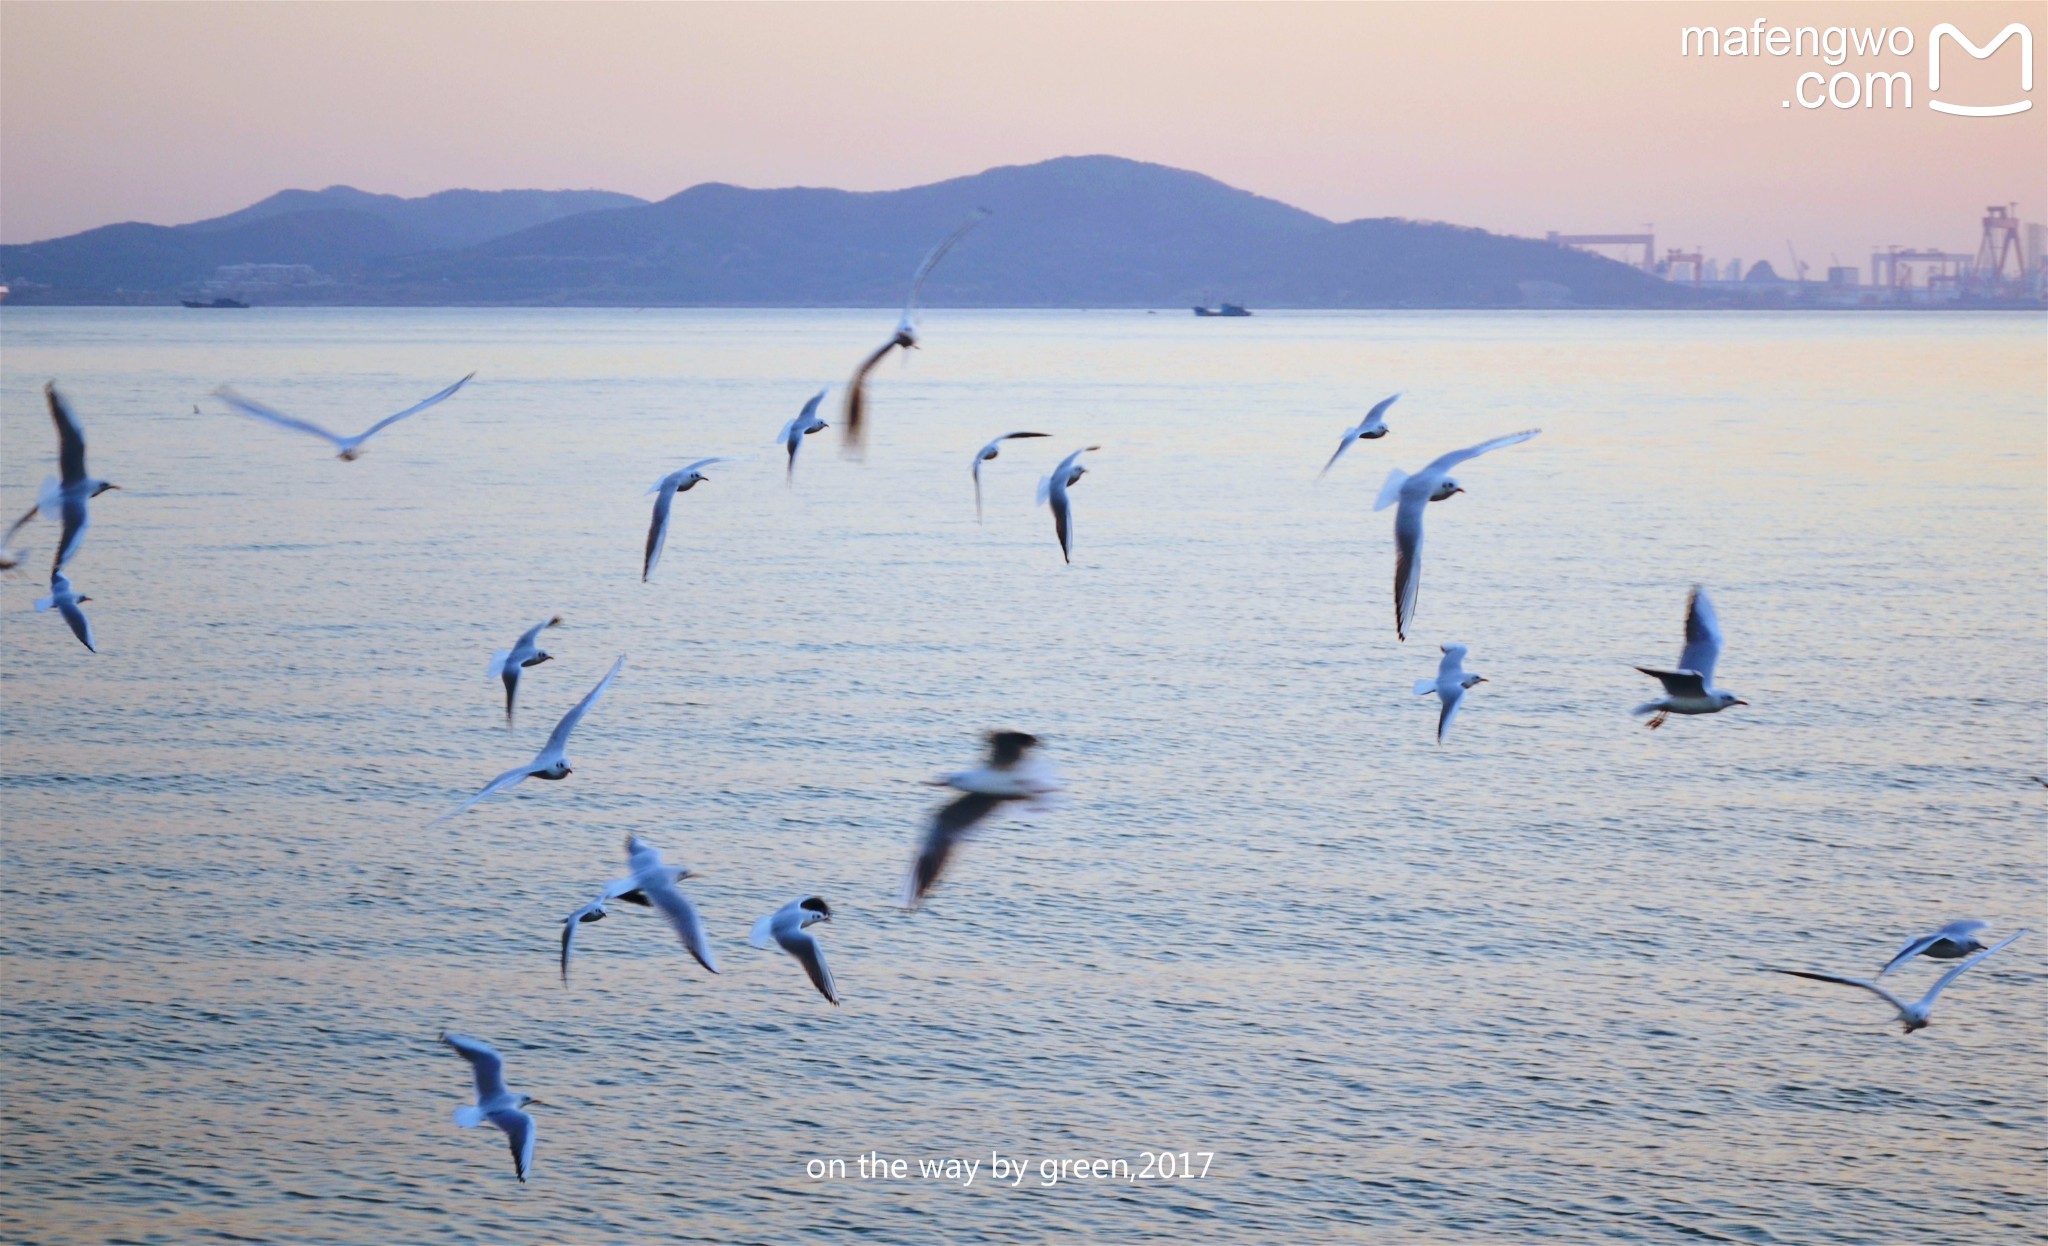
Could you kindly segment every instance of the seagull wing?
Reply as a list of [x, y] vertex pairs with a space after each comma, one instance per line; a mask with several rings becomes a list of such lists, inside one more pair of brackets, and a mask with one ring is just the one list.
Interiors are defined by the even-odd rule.
[[926, 896], [941, 874], [955, 847], [967, 831], [986, 818], [1003, 802], [1003, 798], [970, 792], [950, 802], [938, 811], [912, 868], [910, 883], [905, 896], [905, 907], [913, 908]]
[[672, 885], [649, 885], [642, 886], [642, 891], [666, 917], [681, 939], [683, 944], [706, 970], [714, 974], [720, 973], [705, 929], [695, 908], [679, 889]]
[[888, 352], [899, 343], [895, 336], [864, 358], [847, 384], [842, 423], [842, 448], [857, 453], [864, 441], [865, 431], [863, 420], [865, 409], [864, 386], [869, 374]]
[[68, 601], [56, 607], [74, 634], [89, 651], [97, 652], [90, 623], [87, 617], [75, 601]]
[[515, 648], [522, 649], [533, 645], [542, 631], [561, 622], [561, 616], [555, 615], [535, 625], [522, 634], [516, 643]]
[[1338, 446], [1319, 474], [1319, 478], [1325, 475], [1358, 438], [1359, 428], [1347, 428]]
[[1907, 1006], [1888, 991], [1871, 981], [1815, 972], [1774, 968], [1773, 972], [1820, 981], [1852, 986], [1866, 990], [1882, 998], [1902, 1014], [1907, 1011]]
[[380, 420], [355, 439], [359, 443], [368, 439], [389, 426], [405, 418], [423, 411], [449, 398], [470, 381], [477, 374], [473, 372], [432, 396], [404, 410]]
[[582, 719], [615, 678], [623, 666], [624, 659], [623, 655], [616, 660], [614, 665], [590, 692], [574, 707], [561, 718], [536, 760], [537, 766], [542, 758], [559, 758], [564, 755], [568, 738]]
[[562, 981], [566, 986], [568, 979], [568, 972], [575, 933], [581, 924], [603, 919], [606, 915], [605, 900], [609, 897], [601, 895], [564, 919], [562, 936], [560, 965]]
[[836, 1005], [840, 1002], [832, 976], [826, 963], [821, 943], [807, 931], [791, 922], [784, 925], [774, 931], [774, 938], [781, 947], [801, 963], [813, 984], [823, 996]]
[[59, 441], [59, 461], [61, 478], [66, 485], [75, 484], [86, 479], [85, 443], [82, 430], [67, 404], [56, 390], [53, 383], [46, 383], [45, 394], [49, 410]]
[[1437, 742], [1441, 744], [1464, 699], [1466, 689], [1454, 682], [1447, 685], [1439, 685], [1438, 689], [1441, 700], [1440, 716], [1437, 732]]
[[1664, 686], [1667, 696], [1676, 697], [1701, 698], [1705, 696], [1705, 679], [1699, 672], [1688, 670], [1669, 671], [1649, 668], [1635, 667], [1638, 671], [1657, 679]]
[[1938, 932], [1910, 940], [1880, 970], [1878, 975], [1880, 979], [1900, 964], [1922, 954], [1944, 936]]
[[509, 1146], [515, 1165], [515, 1172], [519, 1180], [524, 1183], [533, 1160], [536, 1137], [535, 1124], [530, 1114], [515, 1108], [502, 1108], [489, 1114], [490, 1121], [507, 1135]]
[[1456, 465], [1494, 450], [1525, 441], [1539, 434], [1540, 429], [1532, 429], [1495, 438], [1471, 447], [1447, 453], [1434, 460], [1418, 475], [1439, 478]]
[[1715, 667], [1722, 644], [1722, 636], [1715, 611], [1705, 589], [1696, 586], [1690, 594], [1686, 624], [1686, 641], [1678, 666], [1683, 670], [1697, 672], [1703, 687], [1711, 686]]
[[527, 764], [507, 771], [497, 777], [481, 791], [455, 808], [435, 819], [430, 825], [435, 825], [453, 818], [491, 795], [516, 785], [543, 767], [532, 764]]
[[904, 310], [904, 320], [909, 321], [915, 309], [926, 279], [942, 258], [969, 232], [990, 214], [986, 209], [978, 209], [968, 219], [926, 255], [915, 272]]
[[1071, 545], [1072, 537], [1070, 503], [1064, 484], [1054, 486], [1050, 493], [1049, 501], [1055, 522], [1056, 535], [1062, 549], [1064, 562], [1071, 563]]
[[1361, 430], [1367, 430], [1382, 425], [1385, 412], [1402, 396], [1402, 392], [1397, 392], [1374, 405], [1361, 425]]
[[1405, 630], [1411, 625], [1419, 597], [1419, 591], [1424, 512], [1428, 497], [1427, 490], [1403, 489], [1395, 520], [1396, 565], [1394, 575], [1394, 597], [1398, 639], [1405, 640]]
[[650, 524], [646, 540], [643, 564], [643, 583], [647, 582], [658, 563], [664, 544], [675, 490], [665, 480], [653, 505]]
[[89, 504], [83, 491], [65, 494], [58, 503], [58, 515], [61, 525], [60, 537], [53, 563], [53, 571], [60, 570], [72, 558], [89, 526]]
[[20, 529], [32, 521], [40, 514], [41, 506], [39, 502], [33, 506], [10, 526], [4, 538], [0, 538], [0, 548], [9, 545]]
[[454, 1050], [471, 1065], [479, 1104], [506, 1093], [502, 1057], [488, 1044], [460, 1034], [445, 1031], [440, 1037], [440, 1041]]
[[1946, 972], [1934, 983], [1920, 1002], [1921, 1009], [1930, 1007], [1943, 990], [1960, 976], [1987, 958], [2010, 944], [2026, 933], [2027, 929], [2023, 928], [1988, 948], [1970, 957]]
[[265, 405], [243, 397], [223, 386], [215, 392], [215, 397], [241, 413], [282, 427], [311, 434], [322, 438], [339, 447], [347, 447], [347, 440], [316, 424], [285, 415]]

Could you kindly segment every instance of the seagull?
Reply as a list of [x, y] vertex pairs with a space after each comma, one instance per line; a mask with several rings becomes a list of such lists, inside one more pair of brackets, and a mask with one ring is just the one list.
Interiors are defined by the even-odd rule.
[[1049, 434], [1034, 432], [1011, 432], [998, 437], [984, 445], [975, 455], [972, 471], [977, 509], [977, 521], [982, 522], [982, 497], [980, 477], [981, 464], [999, 457], [1001, 442], [1014, 439], [1039, 438], [1048, 437]]
[[700, 460], [662, 477], [646, 492], [657, 495], [647, 536], [642, 579], [644, 584], [658, 564], [665, 542], [672, 503], [676, 493], [685, 492], [708, 479], [700, 469], [714, 464], [738, 460], [731, 458], [714, 457]]
[[51, 594], [34, 602], [34, 609], [39, 612], [55, 608], [64, 619], [73, 633], [89, 651], [97, 652], [90, 622], [79, 606], [92, 598], [76, 594], [70, 581], [62, 571], [52, 571]]
[[778, 442], [787, 449], [786, 481], [793, 483], [793, 473], [796, 457], [805, 437], [827, 428], [827, 424], [816, 416], [817, 409], [828, 390], [822, 389], [808, 400], [798, 415], [786, 423], [778, 435]]
[[1880, 979], [1897, 966], [1917, 956], [1924, 955], [1934, 959], [1948, 960], [1959, 959], [1974, 952], [1986, 950], [1986, 945], [1976, 937], [1976, 932], [1987, 927], [1989, 923], [1979, 920], [1959, 920], [1950, 923], [1933, 932], [1908, 941], [1877, 975]]
[[434, 825], [454, 817], [492, 794], [516, 785], [529, 777], [552, 781], [563, 779], [573, 772], [565, 753], [568, 737], [621, 670], [624, 660], [622, 655], [603, 679], [573, 708], [561, 718], [543, 747], [531, 763], [508, 770], [493, 780], [482, 791], [435, 820]]
[[1076, 462], [1082, 453], [1101, 449], [1100, 445], [1090, 445], [1074, 452], [1061, 461], [1052, 474], [1041, 479], [1038, 489], [1038, 503], [1050, 505], [1054, 517], [1056, 534], [1066, 562], [1071, 563], [1072, 521], [1068, 489], [1089, 470]]
[[1390, 472], [1374, 505], [1376, 511], [1399, 502], [1395, 525], [1397, 556], [1394, 581], [1397, 638], [1405, 640], [1405, 629], [1411, 625], [1419, 593], [1424, 510], [1427, 503], [1444, 500], [1465, 490], [1447, 473], [1453, 466], [1488, 452], [1534, 438], [1541, 430], [1532, 429], [1498, 438], [1440, 456], [1412, 477], [1397, 469]]
[[820, 943], [806, 928], [818, 922], [831, 920], [831, 906], [821, 897], [813, 895], [794, 900], [756, 922], [749, 935], [750, 945], [765, 950], [773, 950], [778, 946], [799, 961], [820, 993], [836, 1006], [840, 1001]]
[[88, 500], [120, 486], [88, 476], [86, 468], [84, 435], [75, 417], [50, 381], [43, 390], [58, 437], [60, 477], [46, 478], [39, 491], [37, 503], [9, 531], [8, 538], [36, 514], [61, 523], [61, 535], [52, 566], [53, 573], [61, 571], [74, 555], [89, 525]]
[[903, 895], [904, 908], [915, 909], [937, 881], [956, 845], [976, 826], [1005, 804], [1023, 800], [1032, 811], [1047, 807], [1049, 797], [1062, 790], [1056, 772], [1029, 754], [1040, 742], [1034, 735], [1013, 731], [996, 731], [988, 734], [989, 758], [980, 768], [956, 772], [928, 782], [932, 786], [952, 788], [964, 793], [937, 811], [908, 878]]
[[847, 386], [842, 424], [842, 453], [858, 457], [864, 445], [865, 380], [891, 349], [899, 348], [905, 351], [918, 348], [915, 320], [918, 300], [924, 283], [935, 266], [954, 245], [990, 213], [985, 209], [977, 209], [973, 215], [926, 255], [915, 272], [903, 313], [890, 339], [863, 359]]
[[695, 876], [689, 868], [665, 864], [658, 850], [637, 836], [628, 834], [626, 841], [629, 877], [609, 883], [601, 895], [564, 920], [561, 963], [562, 977], [566, 984], [573, 935], [578, 925], [605, 917], [605, 902], [611, 900], [660, 908], [693, 956], [712, 974], [720, 973], [706, 931], [693, 905], [674, 885], [682, 879]]
[[1950, 969], [1939, 978], [1919, 1001], [1907, 1004], [1873, 981], [1799, 970], [1773, 969], [1779, 973], [1815, 980], [1859, 987], [1878, 995], [1896, 1010], [1905, 1032], [1909, 1034], [1928, 1025], [1932, 1006], [1942, 991], [1957, 978], [1991, 955], [2013, 942], [2028, 931], [2022, 929]]
[[13, 539], [20, 529], [35, 519], [39, 513], [39, 505], [32, 505], [27, 512], [14, 522], [7, 531], [4, 537], [0, 537], [0, 572], [12, 571], [18, 568], [27, 557], [27, 549], [17, 549], [12, 546]]
[[214, 396], [242, 414], [286, 428], [311, 434], [333, 443], [339, 451], [338, 456], [342, 461], [355, 461], [363, 452], [363, 447], [373, 436], [394, 423], [432, 407], [453, 395], [477, 374], [473, 371], [460, 380], [417, 404], [379, 421], [362, 433], [351, 437], [340, 436], [316, 424], [285, 415], [263, 404], [244, 398], [225, 386], [216, 390]]
[[535, 1143], [534, 1120], [524, 1109], [530, 1106], [548, 1106], [532, 1096], [510, 1092], [505, 1085], [502, 1058], [491, 1046], [476, 1039], [450, 1032], [442, 1032], [439, 1041], [454, 1050], [472, 1066], [478, 1101], [475, 1106], [464, 1105], [455, 1109], [453, 1119], [460, 1128], [473, 1128], [487, 1121], [504, 1132], [508, 1139], [518, 1180], [524, 1183], [532, 1163]]
[[1385, 436], [1389, 431], [1383, 423], [1384, 413], [1403, 395], [1399, 392], [1376, 403], [1358, 425], [1345, 430], [1338, 446], [1319, 475], [1325, 475], [1344, 453], [1358, 440], [1375, 439]]
[[552, 655], [540, 649], [536, 643], [540, 632], [561, 622], [561, 616], [555, 615], [524, 632], [510, 649], [494, 651], [489, 668], [489, 677], [502, 680], [506, 694], [505, 709], [507, 725], [511, 724], [521, 670], [552, 659]]
[[1488, 682], [1484, 677], [1464, 672], [1462, 664], [1469, 647], [1460, 643], [1440, 646], [1443, 654], [1437, 676], [1433, 679], [1417, 679], [1413, 689], [1417, 696], [1438, 695], [1441, 702], [1437, 739], [1440, 745], [1458, 710], [1467, 690], [1478, 683]]
[[1656, 714], [1646, 726], [1652, 729], [1662, 726], [1670, 714], [1691, 715], [1713, 714], [1735, 705], [1748, 705], [1730, 692], [1713, 689], [1712, 680], [1723, 639], [1714, 608], [1705, 590], [1695, 585], [1690, 595], [1686, 623], [1686, 642], [1675, 671], [1638, 667], [1634, 668], [1658, 680], [1664, 685], [1665, 697], [1635, 707], [1634, 715]]

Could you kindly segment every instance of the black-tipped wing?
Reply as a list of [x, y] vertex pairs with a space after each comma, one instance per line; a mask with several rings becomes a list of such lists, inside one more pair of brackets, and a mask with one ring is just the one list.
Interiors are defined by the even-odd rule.
[[657, 564], [664, 545], [675, 489], [663, 488], [659, 493], [653, 505], [650, 526], [647, 534], [643, 564], [643, 583], [647, 582]]
[[968, 830], [989, 816], [1003, 801], [1000, 797], [971, 793], [962, 796], [942, 807], [937, 813], [913, 866], [908, 902], [913, 907], [925, 897], [941, 875], [959, 841]]
[[1442, 742], [1452, 721], [1461, 705], [1465, 689], [1453, 683], [1447, 692], [1439, 688], [1440, 702], [1440, 714], [1437, 732], [1437, 742]]
[[1773, 972], [1819, 981], [1851, 986], [1860, 988], [1881, 997], [1902, 1013], [1906, 1010], [1906, 1006], [1896, 997], [1882, 987], [1868, 981], [1817, 972], [1783, 969], [1774, 969]]
[[623, 654], [608, 672], [576, 706], [563, 716], [547, 741], [540, 756], [560, 756], [564, 753], [569, 736], [594, 704], [610, 685], [622, 668], [624, 659]]
[[68, 602], [57, 607], [59, 612], [79, 641], [90, 651], [97, 652], [89, 619], [77, 604]]
[[223, 386], [215, 394], [221, 401], [242, 414], [282, 427], [314, 435], [338, 446], [346, 446], [347, 440], [314, 423], [286, 415], [268, 406], [243, 397]]
[[473, 370], [471, 373], [434, 395], [402, 411], [387, 417], [373, 425], [360, 436], [359, 440], [365, 440], [400, 420], [423, 411], [443, 401], [453, 395], [471, 380], [476, 374]]
[[1710, 599], [1703, 588], [1695, 587], [1690, 594], [1685, 630], [1686, 642], [1678, 664], [1680, 669], [1697, 672], [1703, 685], [1711, 686], [1715, 668], [1723, 642], [1718, 620]]
[[1704, 676], [1697, 672], [1689, 670], [1670, 671], [1636, 667], [1638, 671], [1659, 680], [1665, 689], [1667, 696], [1689, 698], [1704, 698], [1706, 694]]
[[849, 449], [859, 450], [864, 441], [865, 385], [868, 375], [889, 351], [899, 345], [900, 338], [893, 338], [864, 358], [847, 385], [842, 426], [842, 445]]
[[1055, 523], [1056, 535], [1062, 550], [1064, 561], [1071, 563], [1071, 545], [1072, 537], [1070, 505], [1064, 489], [1054, 491], [1050, 496], [1049, 503]]
[[488, 1119], [506, 1134], [518, 1181], [525, 1183], [532, 1164], [535, 1149], [536, 1131], [532, 1117], [526, 1112], [510, 1107], [488, 1113]]
[[795, 928], [775, 931], [774, 937], [779, 945], [801, 963], [816, 989], [834, 1005], [840, 1003], [820, 942], [806, 930]]
[[86, 479], [85, 441], [80, 427], [66, 403], [51, 383], [45, 386], [46, 399], [59, 442], [60, 479], [67, 485], [78, 483]]
[[1405, 630], [1411, 625], [1419, 598], [1420, 573], [1424, 510], [1427, 504], [1427, 493], [1404, 490], [1395, 521], [1396, 562], [1393, 585], [1398, 639], [1405, 640]]
[[500, 675], [505, 691], [505, 715], [509, 724], [513, 716], [520, 671], [518, 664], [508, 662]]
[[996, 768], [1008, 768], [1020, 761], [1027, 751], [1039, 743], [1038, 738], [1028, 733], [1011, 731], [991, 732], [988, 738], [990, 748], [989, 765]]
[[665, 915], [685, 946], [704, 968], [714, 974], [720, 973], [707, 933], [695, 908], [677, 887], [650, 887], [643, 892]]

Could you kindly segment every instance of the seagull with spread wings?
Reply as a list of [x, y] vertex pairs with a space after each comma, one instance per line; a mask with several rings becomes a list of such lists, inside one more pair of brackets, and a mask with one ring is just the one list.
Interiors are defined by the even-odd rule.
[[621, 670], [624, 660], [622, 655], [610, 670], [580, 702], [560, 719], [544, 746], [531, 762], [506, 771], [493, 780], [481, 791], [447, 813], [434, 820], [434, 824], [453, 818], [489, 796], [514, 786], [528, 778], [556, 781], [563, 779], [573, 772], [565, 751], [569, 736]]
[[284, 414], [264, 404], [245, 398], [223, 385], [214, 395], [239, 413], [285, 428], [310, 434], [332, 443], [338, 450], [337, 457], [344, 461], [353, 461], [361, 456], [365, 445], [372, 437], [391, 425], [434, 406], [455, 394], [477, 374], [471, 373], [427, 399], [379, 421], [360, 434], [349, 436], [338, 435], [314, 423]]
[[1533, 429], [1492, 439], [1468, 448], [1443, 454], [1412, 477], [1398, 469], [1392, 470], [1383, 485], [1374, 507], [1376, 511], [1398, 503], [1394, 529], [1397, 555], [1394, 579], [1397, 638], [1404, 640], [1407, 628], [1412, 624], [1419, 593], [1424, 512], [1428, 503], [1443, 501], [1466, 490], [1448, 474], [1452, 467], [1492, 451], [1528, 440], [1541, 432]]

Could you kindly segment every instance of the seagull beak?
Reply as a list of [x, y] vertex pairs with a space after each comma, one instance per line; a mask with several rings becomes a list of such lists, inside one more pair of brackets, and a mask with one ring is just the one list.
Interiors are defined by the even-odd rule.
[[1738, 699], [1732, 703], [1735, 705], [1747, 706], [1751, 703]]
[[526, 1106], [553, 1106], [540, 1100], [528, 1098]]

